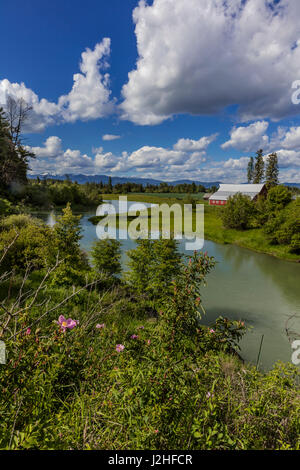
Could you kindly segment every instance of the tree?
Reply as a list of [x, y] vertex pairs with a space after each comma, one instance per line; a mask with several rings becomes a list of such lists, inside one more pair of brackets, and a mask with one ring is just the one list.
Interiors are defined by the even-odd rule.
[[286, 186], [280, 185], [271, 188], [268, 193], [267, 199], [267, 203], [268, 209], [270, 212], [274, 212], [282, 210], [291, 200], [291, 194], [289, 190]]
[[25, 123], [29, 116], [33, 106], [28, 105], [23, 98], [17, 99], [13, 98], [12, 96], [8, 96], [6, 104], [6, 117], [8, 121], [10, 130], [10, 134], [12, 139], [13, 144], [16, 146], [20, 145], [21, 141], [21, 135], [22, 129]]
[[178, 252], [177, 245], [177, 241], [170, 239], [148, 240], [137, 240], [137, 248], [127, 252], [129, 259], [128, 265], [130, 269], [127, 278], [130, 284], [140, 293], [146, 294], [151, 298], [158, 298], [167, 294], [170, 290], [171, 282], [178, 273], [180, 269], [181, 260], [181, 256]]
[[266, 182], [269, 188], [270, 187], [275, 186], [279, 184], [278, 174], [279, 176], [278, 160], [277, 153], [273, 153], [268, 156], [266, 172]]
[[254, 170], [253, 179], [253, 183], [256, 184], [262, 183], [264, 178], [264, 169], [263, 150], [261, 149], [256, 152], [256, 156]]
[[247, 177], [248, 183], [252, 183], [254, 175], [254, 159], [255, 158], [251, 157], [250, 158], [247, 169]]
[[81, 216], [74, 216], [69, 202], [61, 215], [57, 217], [53, 230], [55, 237], [56, 251], [59, 257], [63, 262], [58, 267], [53, 276], [53, 284], [67, 285], [82, 284], [85, 282], [85, 274], [88, 268], [88, 262], [80, 248], [81, 231], [80, 222]]
[[112, 184], [112, 179], [113, 178], [109, 177], [108, 182], [108, 192], [111, 193], [113, 189]]
[[15, 100], [9, 96], [7, 101], [6, 112], [0, 107], [0, 164], [1, 168], [0, 181], [0, 189], [5, 190], [9, 189], [13, 183], [22, 184], [26, 184], [27, 180], [27, 172], [29, 165], [29, 158], [33, 158], [34, 154], [21, 144], [21, 135], [22, 127], [28, 115], [29, 110], [22, 100]]
[[103, 272], [108, 275], [112, 276], [121, 272], [121, 265], [120, 261], [121, 257], [121, 244], [118, 240], [110, 239], [96, 240], [93, 245], [91, 250], [91, 254], [95, 268], [99, 272]]
[[249, 197], [240, 193], [238, 193], [229, 198], [222, 214], [223, 225], [227, 228], [241, 229], [242, 230], [247, 229], [254, 213], [255, 209], [253, 203]]

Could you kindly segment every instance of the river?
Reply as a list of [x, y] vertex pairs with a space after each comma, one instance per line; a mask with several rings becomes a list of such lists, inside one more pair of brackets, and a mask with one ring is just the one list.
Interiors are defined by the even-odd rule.
[[[202, 299], [206, 314], [202, 321], [207, 324], [211, 323], [220, 315], [233, 319], [245, 321], [247, 325], [252, 327], [240, 343], [241, 349], [241, 355], [246, 362], [256, 363], [262, 335], [264, 335], [259, 365], [263, 370], [269, 370], [277, 360], [281, 360], [287, 362], [291, 361], [292, 350], [285, 331], [285, 327], [288, 317], [294, 314], [300, 315], [300, 264], [293, 263], [281, 260], [232, 245], [222, 245], [209, 241], [205, 241], [203, 249], [216, 259], [217, 263], [215, 269], [207, 276], [207, 286], [202, 289]], [[82, 227], [81, 247], [88, 252], [92, 242], [96, 239], [96, 227], [87, 219], [96, 213], [93, 212], [83, 212], [81, 221]], [[126, 268], [126, 251], [135, 247], [135, 242], [131, 240], [122, 240], [122, 264]], [[54, 214], [49, 212], [37, 214], [50, 225], [54, 223]], [[300, 333], [300, 319], [295, 319], [290, 325]], [[180, 241], [179, 250], [184, 253], [184, 241]], [[118, 201], [109, 201], [116, 205]]]

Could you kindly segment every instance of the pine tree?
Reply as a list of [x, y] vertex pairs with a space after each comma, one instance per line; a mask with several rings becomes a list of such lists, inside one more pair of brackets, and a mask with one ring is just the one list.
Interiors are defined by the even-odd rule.
[[109, 177], [108, 182], [108, 192], [111, 193], [113, 188], [112, 185], [112, 179], [113, 178]]
[[253, 183], [256, 184], [262, 183], [264, 179], [264, 168], [263, 151], [264, 150], [260, 149], [256, 152], [256, 157], [255, 162], [253, 179]]
[[248, 183], [252, 183], [254, 175], [254, 159], [255, 158], [251, 157], [250, 158], [247, 169], [247, 175]]
[[279, 176], [278, 160], [277, 153], [273, 153], [268, 156], [266, 172], [266, 182], [269, 187], [278, 185], [279, 183], [278, 174]]

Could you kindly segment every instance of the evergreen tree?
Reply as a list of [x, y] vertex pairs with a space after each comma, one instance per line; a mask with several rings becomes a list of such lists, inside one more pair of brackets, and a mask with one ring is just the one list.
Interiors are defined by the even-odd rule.
[[278, 177], [279, 173], [278, 162], [278, 158], [276, 153], [273, 153], [268, 156], [268, 158], [266, 172], [266, 182], [269, 187], [271, 186], [275, 186], [279, 184], [279, 180]]
[[100, 239], [95, 241], [93, 245], [92, 244], [91, 254], [96, 271], [104, 273], [111, 276], [120, 273], [122, 269], [120, 259], [121, 261], [121, 244], [118, 240], [110, 239]]
[[142, 239], [137, 241], [137, 247], [127, 252], [129, 260], [128, 265], [130, 270], [127, 274], [127, 278], [130, 284], [134, 287], [137, 292], [148, 295], [151, 298], [159, 297], [159, 292], [163, 297], [170, 292], [172, 279], [180, 272], [181, 256], [178, 250], [178, 242], [173, 239], [162, 239], [156, 240]]
[[254, 159], [255, 158], [251, 157], [250, 158], [247, 169], [247, 177], [248, 183], [252, 183], [254, 175]]
[[108, 192], [111, 193], [113, 188], [112, 185], [112, 179], [113, 178], [109, 177], [108, 182]]
[[256, 152], [256, 156], [254, 169], [253, 182], [254, 184], [258, 184], [263, 182], [264, 178], [264, 169], [263, 150], [261, 149]]

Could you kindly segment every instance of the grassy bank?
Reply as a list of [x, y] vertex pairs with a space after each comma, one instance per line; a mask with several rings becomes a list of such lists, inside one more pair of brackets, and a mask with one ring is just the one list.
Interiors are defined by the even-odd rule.
[[[207, 202], [202, 200], [203, 194], [191, 194], [193, 199], [197, 199], [205, 205], [205, 239], [224, 244], [232, 244], [258, 252], [267, 254], [285, 260], [295, 262], [299, 262], [299, 255], [294, 253], [290, 253], [288, 246], [282, 245], [272, 245], [268, 240], [265, 234], [261, 228], [246, 230], [227, 229], [223, 227], [222, 221], [220, 215], [221, 208], [209, 206]], [[176, 203], [183, 204], [183, 198], [189, 196], [175, 193], [149, 194], [135, 193], [133, 194], [127, 194], [128, 201], [132, 201], [161, 204], [166, 203], [170, 205]], [[118, 199], [118, 195], [107, 194], [102, 196], [104, 200]]]

